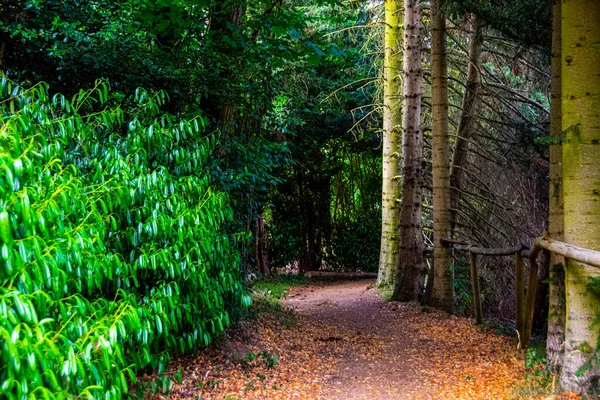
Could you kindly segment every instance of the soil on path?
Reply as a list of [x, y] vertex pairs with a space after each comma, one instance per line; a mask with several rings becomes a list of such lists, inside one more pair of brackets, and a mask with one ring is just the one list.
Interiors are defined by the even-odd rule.
[[330, 353], [336, 361], [334, 370], [325, 377], [320, 395], [321, 399], [451, 399], [495, 399], [506, 398], [512, 385], [523, 376], [523, 364], [512, 340], [482, 331], [465, 318], [459, 318], [435, 311], [426, 313], [414, 305], [383, 301], [377, 294], [372, 281], [357, 281], [314, 287], [306, 287], [294, 289], [285, 302], [291, 308], [319, 325], [328, 326], [326, 335], [335, 332], [335, 336], [315, 338], [315, 340], [331, 340]]
[[[511, 386], [524, 376], [523, 360], [515, 347], [514, 339], [483, 331], [469, 320], [435, 311], [425, 312], [416, 305], [383, 301], [373, 287], [373, 280], [325, 284], [317, 283], [293, 289], [283, 304], [294, 312], [267, 312], [228, 333], [229, 339], [193, 358], [176, 360], [170, 367], [172, 371], [181, 371], [184, 381], [175, 384], [169, 395], [159, 397], [173, 399], [341, 399], [508, 399]], [[269, 362], [276, 353], [278, 359], [275, 368], [269, 368]]]

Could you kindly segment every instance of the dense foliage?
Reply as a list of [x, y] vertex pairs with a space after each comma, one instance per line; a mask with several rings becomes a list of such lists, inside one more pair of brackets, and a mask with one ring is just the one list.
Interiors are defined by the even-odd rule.
[[[310, 160], [315, 153], [322, 152], [325, 141], [336, 141], [335, 148], [346, 147], [355, 138], [348, 133], [350, 110], [370, 100], [368, 96], [357, 96], [332, 108], [335, 99], [321, 103], [326, 96], [364, 74], [368, 66], [348, 40], [324, 36], [332, 31], [356, 23], [362, 24], [367, 16], [358, 5], [344, 5], [332, 0], [281, 2], [269, 0], [181, 1], [167, 3], [148, 0], [126, 0], [115, 2], [96, 0], [88, 2], [36, 1], [3, 3], [0, 30], [0, 63], [9, 77], [28, 86], [37, 81], [49, 82], [51, 91], [71, 95], [92, 86], [97, 78], [107, 79], [113, 88], [127, 97], [138, 87], [169, 92], [163, 109], [190, 118], [205, 115], [209, 132], [218, 128], [222, 133], [207, 166], [216, 186], [229, 194], [234, 215], [229, 232], [252, 232], [256, 218], [265, 211], [267, 231], [294, 231], [299, 241], [297, 250], [290, 254], [277, 244], [276, 234], [264, 239], [276, 238], [270, 252], [277, 266], [285, 266], [283, 258], [308, 252], [316, 253], [306, 268], [319, 268], [319, 260], [329, 257], [339, 262], [328, 242], [317, 242], [311, 224], [324, 224], [314, 229], [333, 229], [332, 235], [338, 238], [336, 256], [346, 256], [345, 249], [356, 249], [358, 237], [346, 242], [344, 233], [357, 223], [354, 216], [344, 223], [332, 213], [330, 220], [293, 214], [293, 219], [270, 218], [270, 204], [283, 196], [294, 203], [293, 208], [313, 206], [302, 204], [297, 191], [288, 193], [269, 190], [281, 182], [296, 182], [299, 167], [305, 166], [308, 174], [319, 167]], [[374, 238], [359, 256], [365, 261], [345, 268], [374, 268], [378, 220], [376, 206], [368, 216], [360, 209], [355, 214], [369, 219], [369, 224], [360, 223], [363, 238]], [[309, 124], [320, 124], [337, 114], [345, 120], [326, 135], [311, 131]], [[253, 270], [254, 251], [245, 240], [239, 247], [244, 270]], [[349, 154], [323, 155], [318, 158], [338, 159], [324, 174], [340, 170], [339, 165], [349, 165]], [[335, 195], [322, 196], [317, 208], [334, 208]], [[374, 141], [366, 147], [354, 146], [354, 155], [377, 149]], [[364, 175], [378, 179], [378, 169], [359, 167]], [[354, 186], [349, 168], [342, 169], [347, 185]], [[342, 207], [346, 214], [352, 205], [338, 201]], [[354, 188], [347, 187], [346, 196], [351, 199]], [[289, 147], [300, 137], [303, 145]], [[328, 185], [342, 187], [334, 178]], [[308, 193], [311, 188], [298, 188]]]
[[49, 97], [45, 85], [24, 90], [4, 78], [0, 83], [2, 107], [0, 229], [1, 252], [0, 293], [2, 352], [0, 375], [3, 393], [12, 398], [50, 398], [68, 395], [120, 398], [141, 367], [164, 368], [172, 352], [186, 353], [208, 343], [230, 323], [228, 308], [250, 304], [239, 281], [239, 256], [222, 226], [233, 217], [226, 195], [215, 190], [206, 166], [215, 137], [204, 134], [204, 119], [181, 120], [160, 111], [166, 95], [138, 90], [125, 112], [102, 81], [93, 90], [80, 92], [70, 101], [59, 95]]

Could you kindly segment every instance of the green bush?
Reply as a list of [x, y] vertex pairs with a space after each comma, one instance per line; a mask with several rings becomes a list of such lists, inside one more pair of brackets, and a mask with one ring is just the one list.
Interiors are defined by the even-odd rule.
[[163, 369], [173, 352], [185, 353], [208, 343], [229, 324], [228, 308], [250, 305], [239, 279], [239, 255], [222, 225], [232, 218], [226, 194], [214, 192], [206, 166], [215, 138], [203, 135], [203, 119], [180, 120], [159, 110], [167, 95], [138, 90], [124, 110], [101, 81], [93, 90], [76, 94], [70, 102], [60, 95], [50, 97], [44, 84], [25, 91], [4, 78], [0, 79], [0, 284], [0, 392], [8, 398], [62, 398], [72, 395], [93, 398], [121, 398], [139, 370], [145, 367]]

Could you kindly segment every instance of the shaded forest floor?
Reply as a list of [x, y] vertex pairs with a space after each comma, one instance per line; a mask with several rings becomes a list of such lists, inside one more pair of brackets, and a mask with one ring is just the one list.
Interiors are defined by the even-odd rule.
[[371, 281], [355, 281], [335, 284], [313, 284], [293, 289], [284, 302], [284, 306], [259, 313], [252, 319], [229, 331], [226, 340], [197, 357], [174, 361], [170, 367], [176, 381], [168, 395], [159, 395], [154, 398], [189, 399], [497, 399], [510, 398], [511, 388], [526, 375], [522, 356], [515, 348], [514, 339], [483, 331], [467, 319], [448, 315], [436, 311], [424, 312], [416, 305], [387, 302], [380, 299]]

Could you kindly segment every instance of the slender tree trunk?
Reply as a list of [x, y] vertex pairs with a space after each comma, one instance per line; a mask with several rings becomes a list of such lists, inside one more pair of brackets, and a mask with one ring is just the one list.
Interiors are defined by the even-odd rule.
[[322, 174], [319, 178], [317, 187], [319, 191], [318, 199], [320, 200], [317, 208], [320, 230], [319, 253], [319, 267], [323, 260], [323, 255], [327, 253], [331, 246], [332, 227], [331, 200], [332, 173], [324, 169], [326, 166], [321, 167]]
[[255, 244], [255, 256], [257, 264], [258, 269], [262, 274], [264, 276], [270, 276], [270, 270], [268, 258], [268, 251], [265, 228], [263, 211], [260, 208], [259, 213], [259, 217], [256, 221], [256, 226], [255, 233], [256, 231]]
[[254, 259], [256, 263], [256, 270], [259, 272], [263, 272], [261, 271], [260, 254], [260, 250], [259, 248], [260, 244], [259, 223], [258, 218], [255, 222], [255, 225], [253, 230], [254, 242]]
[[424, 246], [422, 231], [422, 193], [424, 160], [423, 155], [423, 134], [421, 123], [422, 78], [421, 53], [421, 0], [405, 0], [404, 30], [404, 80], [403, 85], [404, 103], [403, 107], [402, 166], [402, 197], [400, 219], [400, 251], [401, 255], [396, 282], [394, 288], [393, 299], [403, 301], [419, 300], [421, 294], [425, 271]]
[[4, 65], [4, 60], [6, 49], [6, 41], [3, 36], [3, 33], [0, 37], [3, 39], [0, 39], [0, 67], [3, 67]]
[[311, 193], [313, 208], [313, 218], [314, 222], [313, 227], [314, 232], [311, 252], [312, 258], [312, 270], [319, 270], [323, 264], [323, 257], [328, 244], [331, 230], [331, 217], [330, 208], [331, 204], [330, 193], [331, 181], [330, 174], [323, 170], [323, 164], [319, 167], [324, 174], [314, 177], [311, 183], [312, 188]]
[[456, 229], [457, 217], [457, 211], [460, 205], [460, 191], [464, 185], [464, 169], [466, 166], [469, 144], [474, 135], [473, 119], [475, 114], [478, 93], [480, 86], [480, 70], [482, 46], [481, 34], [476, 17], [472, 14], [471, 19], [472, 26], [471, 30], [469, 52], [468, 56], [469, 60], [466, 87], [462, 103], [462, 111], [457, 132], [457, 136], [453, 153], [451, 170], [450, 175], [450, 182], [452, 190], [451, 197], [451, 231], [453, 235]]
[[299, 255], [298, 266], [300, 274], [312, 269], [311, 259], [310, 258], [312, 231], [311, 223], [312, 219], [311, 210], [312, 208], [309, 197], [305, 190], [306, 183], [304, 177], [302, 166], [297, 166], [296, 171], [301, 218], [301, 224], [302, 248]]
[[542, 332], [547, 328], [548, 318], [548, 311], [549, 289], [548, 283], [549, 279], [550, 259], [550, 254], [543, 252], [539, 265], [539, 269], [537, 277], [537, 286], [535, 294], [533, 321], [532, 322], [532, 327], [533, 331]]
[[448, 123], [448, 87], [446, 49], [446, 20], [442, 14], [437, 0], [433, 0], [431, 5], [432, 9], [432, 140], [433, 200], [434, 252], [433, 273], [429, 274], [429, 279], [434, 279], [429, 304], [434, 307], [444, 310], [450, 313], [453, 311], [453, 275], [450, 267], [451, 261], [451, 252], [450, 248], [441, 244], [440, 240], [450, 236], [450, 197]]
[[380, 257], [377, 285], [381, 291], [391, 290], [396, 277], [399, 263], [400, 203], [400, 145], [399, 141], [402, 114], [400, 96], [401, 89], [400, 85], [401, 81], [400, 72], [401, 66], [400, 53], [401, 25], [400, 20], [401, 0], [385, 0], [385, 32], [384, 81], [383, 149], [382, 163], [383, 167], [382, 200], [382, 227]]
[[[566, 137], [562, 147], [562, 170], [564, 201], [564, 242], [593, 250], [600, 250], [600, 236], [598, 229], [600, 222], [600, 103], [600, 0], [562, 0], [562, 56], [562, 127]], [[595, 362], [581, 373], [577, 374], [593, 357], [597, 358], [598, 327], [593, 325], [600, 313], [600, 297], [589, 288], [590, 278], [600, 278], [600, 270], [568, 259], [566, 271], [566, 290], [567, 306], [565, 338], [565, 350], [561, 370], [561, 384], [565, 390], [592, 393], [598, 390], [599, 369]]]

